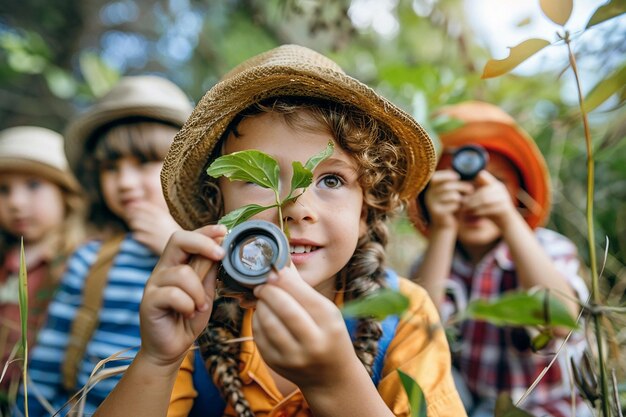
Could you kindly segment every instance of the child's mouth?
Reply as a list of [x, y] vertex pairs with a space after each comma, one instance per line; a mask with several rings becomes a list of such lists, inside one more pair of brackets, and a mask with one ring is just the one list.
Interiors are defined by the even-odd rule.
[[298, 254], [309, 253], [318, 249], [319, 249], [319, 247], [310, 245], [290, 245], [289, 250], [290, 250], [290, 254]]

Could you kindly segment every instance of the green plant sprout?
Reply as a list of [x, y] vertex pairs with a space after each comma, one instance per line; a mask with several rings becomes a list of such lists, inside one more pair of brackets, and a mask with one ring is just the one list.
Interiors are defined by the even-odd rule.
[[[294, 202], [303, 194], [305, 190], [312, 182], [314, 169], [323, 161], [332, 155], [334, 148], [333, 142], [329, 141], [327, 147], [319, 153], [314, 155], [303, 165], [298, 161], [292, 162], [293, 174], [289, 193], [284, 199], [280, 199], [280, 169], [277, 161], [269, 155], [257, 150], [249, 150], [241, 151], [219, 157], [210, 165], [206, 172], [212, 177], [217, 178], [224, 176], [232, 181], [237, 180], [251, 182], [265, 188], [271, 189], [275, 196], [275, 203], [268, 206], [263, 206], [256, 204], [245, 205], [228, 213], [219, 220], [219, 224], [225, 225], [229, 230], [260, 212], [273, 208], [277, 208], [280, 229], [287, 233], [283, 220], [282, 209], [287, 203]], [[303, 190], [299, 193], [295, 194], [297, 190]]]

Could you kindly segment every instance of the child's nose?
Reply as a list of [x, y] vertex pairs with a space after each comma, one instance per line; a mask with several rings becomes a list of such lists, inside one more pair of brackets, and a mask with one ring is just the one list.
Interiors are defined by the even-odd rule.
[[17, 209], [27, 204], [28, 200], [28, 194], [27, 190], [23, 187], [13, 187], [10, 191], [8, 197], [8, 203], [11, 208]]
[[140, 168], [132, 164], [125, 164], [120, 165], [119, 169], [118, 182], [119, 187], [122, 188], [132, 187], [140, 182], [141, 174]]
[[[314, 207], [314, 199], [313, 192], [309, 190], [300, 195], [295, 201], [286, 204], [283, 209], [283, 216], [285, 221], [300, 222], [313, 222], [317, 221], [318, 217]], [[301, 191], [296, 191], [297, 196]]]

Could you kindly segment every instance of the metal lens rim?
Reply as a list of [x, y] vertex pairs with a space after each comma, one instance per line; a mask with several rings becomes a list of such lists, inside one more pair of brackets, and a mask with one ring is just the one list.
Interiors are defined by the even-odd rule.
[[251, 274], [238, 268], [232, 260], [232, 256], [236, 256], [240, 246], [245, 239], [253, 235], [259, 235], [265, 237], [271, 242], [275, 252], [272, 261], [276, 269], [280, 270], [287, 264], [288, 258], [289, 245], [284, 234], [277, 226], [270, 222], [262, 220], [250, 220], [240, 224], [231, 230], [226, 236], [222, 245], [228, 255], [222, 260], [222, 264], [227, 274], [239, 284], [250, 287], [266, 282], [268, 276], [272, 268], [267, 268], [257, 274]]

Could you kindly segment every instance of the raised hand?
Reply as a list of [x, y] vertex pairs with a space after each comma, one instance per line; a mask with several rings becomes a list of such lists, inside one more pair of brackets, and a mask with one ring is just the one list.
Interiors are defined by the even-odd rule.
[[265, 362], [278, 373], [303, 389], [309, 386], [329, 386], [340, 379], [339, 374], [344, 370], [352, 369], [350, 364], [363, 368], [355, 354], [351, 341], [339, 309], [328, 299], [302, 280], [295, 267], [291, 265], [276, 273], [271, 274], [267, 284], [255, 289], [255, 294], [258, 298], [257, 307], [253, 321], [253, 329], [255, 341]]
[[142, 347], [143, 354], [150, 357], [157, 364], [171, 364], [181, 359], [206, 325], [210, 317], [215, 292], [217, 263], [223, 258], [224, 252], [218, 242], [226, 234], [226, 227], [219, 225], [209, 225], [194, 231], [178, 231], [173, 234], [167, 245], [146, 286], [140, 310]]
[[151, 249], [154, 253], [159, 255], [163, 253], [164, 248], [170, 237], [176, 231], [181, 230], [181, 228], [172, 217], [167, 209], [146, 201], [135, 202], [129, 211], [127, 221], [135, 239]]
[[512, 198], [505, 184], [493, 176], [490, 172], [484, 170], [479, 173], [474, 181], [476, 188], [475, 192], [465, 197], [462, 203], [464, 211], [474, 216], [485, 217], [491, 219], [501, 230], [509, 223], [513, 216], [520, 216], [515, 206], [513, 196]]
[[458, 229], [458, 220], [456, 216], [463, 202], [464, 196], [472, 193], [474, 189], [473, 185], [466, 181], [461, 181], [459, 174], [451, 170], [439, 170], [434, 173], [429, 184], [429, 188], [426, 192], [425, 199], [426, 204], [430, 218], [430, 228], [447, 228]]

